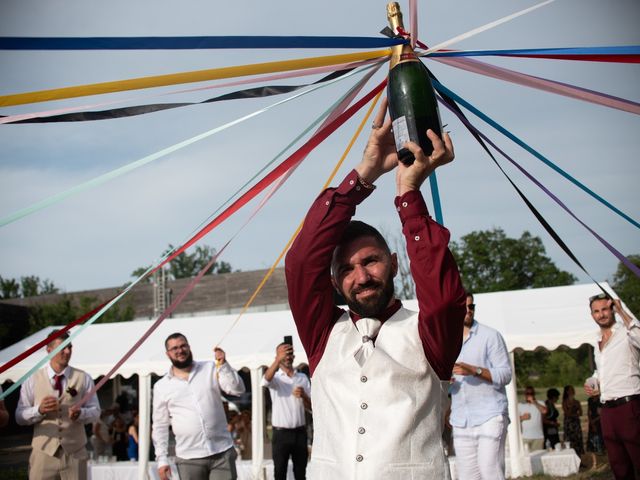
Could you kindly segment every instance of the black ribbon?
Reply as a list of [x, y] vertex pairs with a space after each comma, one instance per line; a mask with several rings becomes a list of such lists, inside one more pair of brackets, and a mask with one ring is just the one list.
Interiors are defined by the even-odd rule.
[[[78, 112], [26, 119], [5, 123], [8, 124], [37, 123], [70, 122], [91, 121], [130, 117], [166, 110], [188, 106], [231, 100], [266, 97], [283, 94], [338, 78], [350, 72], [354, 68], [335, 71], [315, 82], [302, 85], [289, 85], [254, 87], [222, 95], [199, 102], [169, 103], [163, 103], [116, 108], [107, 110]], [[0, 118], [6, 118], [0, 114]]]

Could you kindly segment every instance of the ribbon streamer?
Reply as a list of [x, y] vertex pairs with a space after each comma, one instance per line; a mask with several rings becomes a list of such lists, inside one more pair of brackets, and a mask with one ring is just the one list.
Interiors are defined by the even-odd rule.
[[126, 165], [118, 168], [42, 200], [0, 219], [0, 227], [4, 226], [31, 214], [55, 204], [71, 196], [104, 183], [181, 149], [194, 143], [256, 116], [284, 103], [348, 77], [357, 72], [351, 72], [341, 77], [313, 86], [309, 90], [301, 92], [250, 114], [244, 116], [225, 124], [142, 158]]
[[444, 93], [439, 93], [439, 100], [442, 103], [457, 116], [486, 152], [501, 172], [506, 178], [535, 217], [552, 238], [560, 247], [588, 277], [592, 279], [597, 286], [604, 292], [600, 285], [586, 269], [567, 245], [542, 215], [528, 199], [502, 167], [483, 140], [485, 139], [497, 150], [504, 156], [507, 155], [484, 135], [479, 132], [475, 126], [471, 124], [454, 100]]
[[0, 37], [0, 50], [149, 50], [160, 49], [164, 50], [181, 49], [277, 49], [326, 48], [365, 49], [387, 47], [407, 43], [401, 39], [393, 39], [377, 37], [321, 36], [317, 37], [313, 36], [187, 36], [183, 37]]
[[640, 229], [640, 224], [599, 195], [573, 177], [568, 173], [552, 162], [502, 126], [472, 105], [440, 84], [439, 82], [433, 81], [434, 86], [438, 91], [449, 95], [466, 108], [487, 123], [540, 160], [548, 166], [595, 199], [626, 220]]
[[555, 0], [547, 0], [538, 4], [499, 19], [479, 27], [440, 43], [428, 49], [425, 53], [425, 55], [444, 49], [454, 44], [472, 37], [512, 20], [520, 16], [524, 15], [553, 2]]
[[[81, 323], [96, 313], [109, 302], [114, 299], [113, 298], [68, 324], [57, 332], [52, 334], [42, 341], [31, 347], [26, 351], [17, 356], [0, 367], [0, 373], [1, 373], [14, 366], [54, 340], [75, 326]], [[271, 164], [285, 152], [289, 148], [305, 135], [324, 118], [328, 116], [330, 112], [341, 108], [344, 109], [360, 89], [377, 69], [376, 69], [365, 77], [337, 102], [313, 122], [273, 159], [267, 165]], [[253, 214], [251, 218], [257, 213], [257, 211], [266, 203], [266, 199], [260, 205]], [[195, 231], [197, 232], [206, 223], [202, 223]], [[144, 273], [137, 281], [145, 277]], [[251, 178], [245, 186], [253, 180]], [[220, 249], [218, 256], [223, 252]], [[234, 235], [228, 243], [236, 236]], [[253, 176], [254, 179], [259, 173]], [[231, 200], [227, 200], [223, 205], [228, 202]], [[274, 194], [271, 191], [270, 195]]]
[[127, 293], [143, 278], [156, 271], [192, 245], [244, 205], [278, 178], [301, 158], [306, 155], [323, 141], [340, 126], [355, 114], [366, 103], [385, 87], [386, 79], [325, 127], [277, 167], [248, 192], [186, 243], [163, 256], [163, 260], [158, 261], [155, 266], [149, 267], [147, 271], [107, 304], [88, 321], [66, 339], [61, 342], [58, 346], [8, 389], [0, 395], [0, 401], [14, 391], [29, 377], [40, 368], [67, 345], [88, 326], [94, 322], [109, 308]]
[[[548, 195], [568, 213], [582, 225], [627, 267], [637, 276], [640, 277], [640, 268], [635, 265], [597, 233], [575, 215], [568, 207], [522, 167], [494, 144], [488, 138], [478, 131], [479, 136], [480, 135], [517, 168]], [[532, 148], [522, 142], [492, 120], [488, 122], [489, 117], [480, 112], [466, 101], [456, 94], [436, 81], [433, 84], [437, 91], [446, 94], [488, 123], [529, 152], [536, 152]]]
[[442, 51], [430, 53], [429, 56], [434, 57], [456, 57], [479, 56], [496, 56], [519, 57], [570, 60], [591, 61], [621, 63], [640, 63], [640, 46], [636, 45], [626, 46], [588, 47], [564, 48], [522, 49], [492, 50]]
[[82, 111], [92, 108], [102, 107], [134, 101], [138, 101], [143, 98], [155, 98], [178, 94], [194, 92], [227, 87], [279, 80], [290, 78], [299, 77], [342, 70], [349, 70], [381, 61], [379, 60], [366, 60], [364, 61], [355, 62], [312, 68], [301, 70], [295, 70], [257, 77], [249, 78], [199, 87], [177, 90], [160, 94], [156, 93], [143, 95], [127, 99], [121, 99], [104, 102], [54, 109], [44, 111], [10, 115], [4, 117], [0, 117], [0, 124], [5, 123], [11, 123], [31, 118], [42, 117]]
[[386, 78], [371, 91], [310, 139], [306, 143], [290, 156], [271, 171], [271, 172], [208, 224], [205, 228], [184, 244], [160, 264], [156, 269], [170, 261], [182, 252], [191, 246], [223, 222], [274, 181], [322, 142], [341, 125], [352, 116], [386, 86]]
[[255, 98], [260, 98], [288, 93], [307, 87], [335, 79], [349, 72], [351, 70], [338, 70], [312, 83], [300, 85], [278, 85], [249, 88], [222, 95], [199, 102], [168, 103], [133, 106], [97, 111], [89, 111], [49, 116], [41, 118], [35, 118], [13, 121], [12, 124], [90, 121], [130, 117], [188, 106], [207, 104], [222, 101]]
[[135, 78], [126, 80], [106, 82], [31, 92], [6, 95], [0, 96], [0, 107], [17, 105], [85, 96], [139, 89], [228, 78], [309, 68], [374, 59], [388, 56], [391, 51], [387, 49], [355, 53], [270, 62], [170, 74]]
[[522, 73], [469, 58], [437, 58], [436, 61], [474, 73], [483, 75], [524, 86], [608, 107], [640, 115], [640, 104], [626, 99], [568, 84]]

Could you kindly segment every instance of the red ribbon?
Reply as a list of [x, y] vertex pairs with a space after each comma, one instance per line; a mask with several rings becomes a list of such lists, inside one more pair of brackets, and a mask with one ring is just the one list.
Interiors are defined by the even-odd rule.
[[46, 338], [20, 354], [0, 367], [0, 374], [23, 360], [41, 348], [47, 345], [51, 342], [56, 339], [75, 326], [85, 321], [96, 313], [112, 300], [115, 296], [89, 312], [80, 317]]
[[[223, 222], [265, 189], [293, 166], [303, 160], [306, 156], [374, 97], [380, 91], [386, 86], [386, 79], [320, 130], [301, 147], [276, 167], [260, 181], [202, 229], [157, 266], [150, 273], [154, 272], [179, 255]], [[112, 300], [114, 297], [64, 327], [0, 367], [0, 374], [25, 359], [39, 349], [53, 341], [72, 328], [90, 318]], [[129, 355], [135, 350], [144, 339], [139, 340], [129, 353]], [[125, 356], [114, 368], [118, 368], [129, 356]], [[157, 326], [165, 317], [161, 316], [153, 327]], [[80, 403], [86, 401], [86, 395]], [[166, 314], [170, 313], [168, 308]], [[220, 251], [214, 258], [218, 256]]]

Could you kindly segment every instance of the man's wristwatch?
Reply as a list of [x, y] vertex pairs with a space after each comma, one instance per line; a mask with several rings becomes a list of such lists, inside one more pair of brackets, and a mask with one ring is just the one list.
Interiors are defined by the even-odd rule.
[[475, 370], [475, 374], [473, 375], [477, 376], [481, 376], [483, 371], [484, 370], [480, 367], [477, 367]]

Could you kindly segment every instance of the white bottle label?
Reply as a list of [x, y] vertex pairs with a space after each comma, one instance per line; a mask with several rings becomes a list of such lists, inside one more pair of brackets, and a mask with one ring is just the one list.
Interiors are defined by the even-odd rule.
[[400, 116], [392, 122], [393, 132], [395, 140], [396, 150], [399, 151], [402, 149], [405, 143], [410, 141], [410, 136], [408, 124], [405, 116]]

